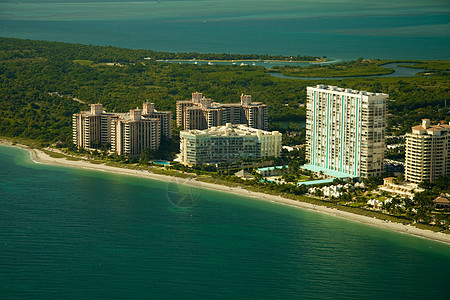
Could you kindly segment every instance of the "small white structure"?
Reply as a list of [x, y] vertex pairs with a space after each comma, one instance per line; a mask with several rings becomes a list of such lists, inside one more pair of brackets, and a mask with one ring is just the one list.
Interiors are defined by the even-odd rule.
[[360, 183], [358, 182], [356, 183], [355, 183], [354, 187], [357, 188], [364, 189], [366, 188], [364, 182], [360, 182]]
[[239, 171], [234, 174], [235, 176], [245, 180], [250, 179], [254, 179], [254, 176], [250, 173], [247, 171], [243, 169]]
[[368, 201], [367, 200], [367, 204], [368, 204], [377, 209], [381, 209], [383, 204], [384, 203], [377, 199], [372, 199]]
[[325, 186], [321, 188], [316, 187], [312, 187], [308, 189], [308, 193], [313, 194], [317, 192], [319, 190], [322, 192], [325, 197], [333, 197], [337, 198], [343, 195], [343, 192], [341, 192], [342, 186], [341, 184], [339, 188], [339, 185], [332, 185], [330, 186]]

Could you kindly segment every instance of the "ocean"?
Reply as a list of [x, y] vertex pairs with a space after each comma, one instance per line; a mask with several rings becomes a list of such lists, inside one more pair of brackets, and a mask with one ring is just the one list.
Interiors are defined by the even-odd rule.
[[0, 146], [0, 294], [2, 299], [35, 298], [81, 299], [140, 298], [163, 299], [425, 299], [448, 299], [448, 280], [450, 273], [450, 246], [308, 211], [235, 195], [184, 186], [175, 181], [165, 182], [100, 172], [31, 163], [28, 151]]
[[354, 59], [359, 58], [449, 60], [450, 56], [450, 3], [445, 0], [400, 0], [396, 1], [380, 0], [320, 0], [316, 1], [304, 0], [195, 0], [112, 1], [108, 0], [84, 1], [61, 0], [0, 1], [0, 36], [114, 46], [177, 52], [247, 53], [324, 56], [337, 59]]

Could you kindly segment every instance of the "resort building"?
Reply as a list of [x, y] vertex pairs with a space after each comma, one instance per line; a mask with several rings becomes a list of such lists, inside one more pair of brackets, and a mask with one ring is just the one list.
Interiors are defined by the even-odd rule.
[[104, 112], [102, 104], [91, 104], [91, 111], [78, 113], [73, 115], [73, 142], [77, 147], [90, 148], [94, 148], [103, 144], [107, 144], [111, 145], [111, 150], [121, 155], [140, 155], [144, 149], [155, 150], [159, 148], [161, 138], [163, 137], [168, 139], [172, 138], [172, 113], [169, 111], [155, 111], [153, 103], [143, 103], [143, 110], [139, 109], [130, 110], [129, 113], [110, 113]]
[[281, 154], [282, 140], [282, 135], [278, 131], [270, 132], [252, 128], [242, 125], [235, 125], [228, 123], [224, 126], [214, 127], [204, 130], [188, 130], [180, 132], [180, 160], [183, 164], [191, 166], [197, 164], [218, 164], [222, 162], [235, 162], [246, 158], [257, 159], [264, 157], [277, 157]]
[[367, 177], [382, 174], [385, 145], [385, 123], [387, 94], [353, 90], [324, 85], [318, 85], [314, 87], [307, 87], [307, 101], [306, 134], [307, 142], [306, 157], [309, 162], [309, 169], [326, 173], [330, 171], [337, 173], [342, 177], [346, 174], [350, 177]]
[[447, 195], [444, 193], [442, 193], [442, 194], [433, 200], [433, 204], [435, 209], [445, 209], [449, 207], [450, 207], [450, 202], [448, 199]]
[[162, 138], [171, 139], [172, 137], [172, 112], [170, 111], [158, 111], [154, 109], [154, 103], [148, 102], [143, 103], [142, 117], [146, 118], [155, 119], [159, 119], [160, 127], [160, 137]]
[[192, 99], [187, 101], [177, 101], [177, 126], [187, 130], [202, 130], [227, 124], [227, 123], [236, 124], [243, 124], [251, 128], [266, 130], [268, 127], [268, 117], [267, 106], [258, 102], [252, 102], [251, 95], [241, 95], [241, 102], [225, 104], [218, 103], [209, 98], [205, 98], [202, 93], [192, 93]]
[[442, 176], [446, 176], [450, 175], [449, 141], [450, 125], [444, 124], [430, 125], [430, 119], [423, 119], [421, 125], [412, 127], [412, 132], [406, 135], [406, 154], [405, 179], [410, 182], [414, 183], [427, 182], [431, 182]]
[[111, 125], [113, 134], [111, 150], [120, 155], [140, 155], [144, 149], [153, 150], [157, 150], [160, 142], [160, 120], [158, 119], [142, 118], [142, 110], [138, 109], [133, 109], [127, 114], [122, 114], [117, 117], [119, 118], [114, 119]]
[[407, 197], [411, 199], [413, 199], [414, 195], [414, 193], [419, 193], [424, 191], [424, 189], [418, 187], [418, 185], [413, 183], [403, 182], [395, 182], [397, 181], [395, 177], [388, 177], [383, 179], [383, 185], [378, 188], [381, 191], [388, 192], [386, 193], [398, 195], [403, 197]]
[[73, 114], [72, 122], [73, 130], [73, 142], [76, 147], [89, 148], [100, 146], [102, 144], [111, 144], [112, 133], [110, 125], [113, 119], [118, 117], [114, 114], [104, 112], [102, 104], [91, 104], [91, 111], [83, 111], [79, 113]]

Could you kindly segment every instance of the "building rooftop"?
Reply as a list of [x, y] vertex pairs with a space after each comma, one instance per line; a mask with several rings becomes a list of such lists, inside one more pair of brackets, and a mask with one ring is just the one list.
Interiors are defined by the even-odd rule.
[[263, 135], [274, 135], [281, 134], [277, 131], [273, 131], [273, 132], [256, 129], [248, 127], [242, 124], [234, 124], [228, 123], [224, 126], [212, 127], [208, 129], [202, 130], [189, 130], [183, 131], [188, 134], [199, 135], [204, 135], [227, 136], [235, 136], [256, 135], [260, 136]]
[[361, 95], [370, 96], [389, 96], [388, 94], [382, 93], [376, 93], [364, 91], [355, 90], [346, 88], [340, 88], [336, 86], [331, 86], [320, 84], [315, 87], [307, 87], [309, 88], [313, 88], [325, 90], [330, 91], [344, 92], [345, 93]]
[[329, 176], [335, 178], [357, 178], [358, 176], [333, 170], [325, 168], [319, 166], [315, 166], [310, 164], [308, 164], [303, 166], [300, 168], [307, 170], [317, 173], [323, 172], [324, 175]]
[[241, 178], [248, 179], [253, 179], [254, 177], [251, 173], [243, 169], [244, 170], [241, 170], [235, 173], [234, 175]]
[[[428, 119], [422, 119], [422, 123], [421, 125], [413, 126], [412, 129], [412, 134], [417, 135], [424, 135], [426, 134], [431, 135], [435, 135], [439, 136], [444, 134], [448, 131], [450, 131], [450, 125], [444, 122], [441, 122], [436, 125], [431, 125], [430, 120]], [[410, 134], [407, 135], [410, 136]]]
[[74, 114], [83, 115], [89, 116], [100, 115], [119, 115], [119, 113], [110, 112], [102, 111], [102, 113], [101, 114], [95, 113], [91, 111], [80, 111], [80, 113], [76, 113]]
[[434, 203], [446, 204], [449, 204], [450, 202], [448, 199], [441, 196], [438, 197], [433, 200]]
[[387, 177], [383, 179], [383, 180], [387, 182], [391, 182], [395, 179], [397, 178], [394, 177]]
[[428, 131], [448, 131], [450, 127], [450, 125], [444, 124], [439, 124], [437, 125], [430, 125], [430, 126], [426, 128], [421, 125], [413, 126], [412, 128], [413, 130]]

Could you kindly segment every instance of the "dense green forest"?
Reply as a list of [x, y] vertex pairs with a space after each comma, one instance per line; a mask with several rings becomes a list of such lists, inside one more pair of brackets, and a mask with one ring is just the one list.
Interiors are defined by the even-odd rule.
[[[238, 102], [241, 93], [251, 94], [254, 100], [266, 103], [269, 107], [270, 126], [277, 130], [279, 121], [298, 122], [305, 119], [306, 86], [321, 83], [390, 94], [388, 126], [400, 134], [407, 131], [422, 118], [427, 117], [434, 120], [447, 119], [445, 100], [450, 98], [448, 69], [437, 62], [427, 62], [419, 65], [427, 68], [427, 72], [414, 77], [404, 78], [357, 78], [325, 80], [320, 81], [283, 79], [272, 77], [263, 67], [177, 64], [170, 64], [143, 59], [144, 57], [163, 58], [164, 53], [145, 50], [134, 50], [122, 48], [0, 38], [0, 136], [21, 137], [49, 142], [60, 141], [69, 142], [71, 138], [71, 114], [87, 108], [89, 103], [103, 103], [107, 111], [125, 111], [142, 105], [143, 100], [156, 102], [156, 109], [175, 111], [176, 100], [189, 99], [192, 92], [201, 92], [219, 102]], [[354, 61], [355, 67], [364, 62]], [[84, 103], [72, 100], [73, 98], [81, 99]]]
[[[9, 51], [20, 50], [15, 53], [15, 57], [20, 58], [35, 57], [35, 52], [45, 57], [51, 56], [56, 59], [67, 59], [92, 60], [98, 63], [116, 61], [114, 62], [127, 63], [141, 61], [148, 59], [159, 60], [174, 59], [191, 60], [189, 59], [208, 60], [266, 60], [295, 61], [325, 61], [326, 57], [304, 56], [300, 55], [294, 56], [259, 54], [199, 53], [195, 52], [185, 53], [181, 53], [166, 52], [147, 50], [132, 50], [109, 46], [88, 46], [80, 44], [73, 44], [58, 42], [51, 42], [31, 40], [24, 40], [9, 38], [1, 38], [2, 48]], [[4, 53], [6, 58], [9, 58], [8, 54]]]

